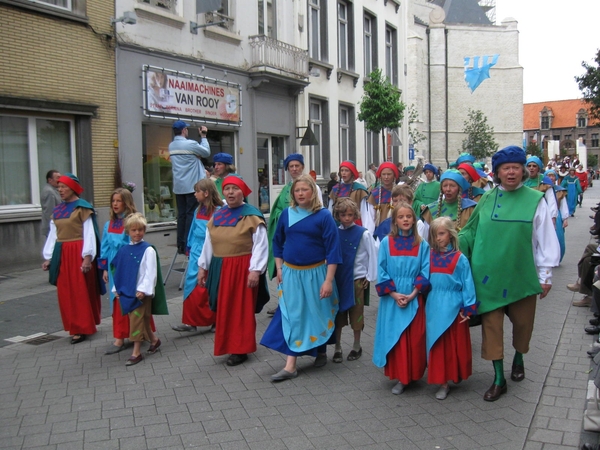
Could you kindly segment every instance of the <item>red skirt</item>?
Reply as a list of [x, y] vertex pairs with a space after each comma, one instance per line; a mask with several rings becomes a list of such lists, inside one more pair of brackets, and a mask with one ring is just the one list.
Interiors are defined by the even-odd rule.
[[223, 258], [217, 298], [216, 325], [214, 352], [215, 356], [227, 354], [244, 354], [256, 352], [256, 327], [255, 312], [258, 290], [258, 286], [254, 288], [247, 287], [251, 254], [242, 256]]
[[428, 384], [443, 384], [449, 381], [457, 383], [468, 378], [472, 373], [472, 352], [469, 325], [467, 321], [460, 323], [461, 318], [459, 315], [452, 324], [434, 344], [430, 351], [429, 357], [428, 374]]
[[399, 340], [387, 356], [387, 363], [384, 368], [384, 374], [391, 379], [396, 379], [405, 385], [422, 378], [427, 365], [426, 354], [425, 315], [425, 307], [421, 294], [417, 298], [419, 303], [419, 307], [415, 317], [411, 323], [401, 335]]
[[62, 243], [60, 266], [57, 282], [57, 290], [59, 307], [64, 329], [72, 335], [90, 335], [96, 333], [96, 327], [101, 321], [101, 299], [99, 287], [97, 264], [94, 259], [91, 270], [84, 274], [81, 270], [83, 240]]
[[[129, 338], [130, 332], [130, 319], [128, 314], [123, 315], [121, 310], [120, 303], [115, 299], [113, 299], [113, 311], [112, 315], [113, 323], [113, 337], [116, 339], [125, 339]], [[155, 324], [151, 316], [150, 321], [151, 328], [153, 332], [156, 332]]]
[[212, 326], [215, 322], [215, 313], [210, 309], [209, 302], [208, 290], [204, 287], [197, 285], [194, 289], [184, 301], [183, 304], [182, 323], [193, 326]]

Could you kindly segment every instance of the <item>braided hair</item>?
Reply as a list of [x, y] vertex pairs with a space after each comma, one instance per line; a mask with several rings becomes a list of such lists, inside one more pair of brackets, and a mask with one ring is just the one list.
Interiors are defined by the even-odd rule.
[[[455, 220], [454, 219], [456, 230], [460, 231], [461, 227], [460, 224], [461, 224], [460, 220], [462, 212], [462, 189], [459, 184], [458, 186], [457, 203], [458, 201], [457, 208], [457, 216]], [[444, 202], [443, 201], [444, 197], [441, 188], [440, 184], [440, 193], [438, 201], [438, 207], [437, 212], [435, 218], [443, 217], [441, 215], [442, 206]]]

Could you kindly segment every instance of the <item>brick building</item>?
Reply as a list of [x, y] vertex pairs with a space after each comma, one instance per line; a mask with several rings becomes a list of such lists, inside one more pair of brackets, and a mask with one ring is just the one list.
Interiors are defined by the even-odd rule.
[[117, 140], [114, 36], [110, 18], [114, 15], [114, 2], [91, 0], [0, 0], [0, 40], [5, 44], [0, 47], [0, 79], [0, 172], [0, 267], [12, 266], [16, 263], [41, 259], [40, 221], [41, 217], [40, 191], [46, 182], [45, 175], [49, 169], [77, 173], [85, 189], [83, 197], [97, 206], [108, 205], [113, 185]]

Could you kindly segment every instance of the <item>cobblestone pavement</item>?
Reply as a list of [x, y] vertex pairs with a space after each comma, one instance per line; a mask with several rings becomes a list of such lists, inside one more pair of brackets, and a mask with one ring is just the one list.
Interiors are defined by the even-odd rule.
[[[570, 306], [580, 296], [567, 291], [566, 284], [576, 280], [576, 264], [585, 245], [590, 241], [588, 215], [598, 196], [596, 186], [586, 193], [586, 199], [567, 229], [568, 254], [555, 272], [551, 294], [539, 303], [531, 351], [525, 356], [526, 378], [521, 384], [508, 380], [508, 393], [492, 404], [484, 402], [481, 397], [493, 380], [492, 364], [479, 358], [480, 328], [471, 328], [474, 353], [472, 378], [453, 386], [446, 401], [435, 400], [436, 386], [428, 386], [424, 380], [411, 384], [401, 396], [391, 395], [392, 384], [371, 362], [374, 330], [378, 301], [374, 295], [367, 310], [362, 359], [314, 369], [310, 357], [299, 358], [299, 378], [277, 384], [270, 383], [270, 376], [283, 367], [284, 357], [260, 346], [244, 365], [229, 367], [224, 364], [226, 357], [213, 357], [213, 335], [205, 329], [189, 334], [173, 332], [169, 326], [180, 323], [182, 297], [177, 288], [180, 277], [173, 275], [168, 284], [170, 316], [155, 316], [158, 333], [163, 343], [161, 350], [134, 367], [125, 368], [128, 351], [105, 357], [104, 350], [111, 342], [111, 318], [105, 318], [97, 334], [81, 344], [71, 345], [61, 329], [53, 289], [46, 284], [47, 276], [38, 269], [12, 273], [0, 273], [0, 334], [6, 339], [6, 330], [28, 317], [43, 331], [62, 338], [39, 345], [20, 343], [0, 347], [0, 447], [4, 449], [170, 449], [193, 448], [228, 449], [500, 449], [574, 449], [582, 442], [598, 442], [598, 435], [581, 430], [591, 361], [585, 353], [594, 339], [582, 331], [591, 315], [588, 309]], [[507, 379], [513, 352], [510, 342], [510, 324], [507, 320], [505, 342]], [[256, 317], [259, 339], [270, 320], [264, 312]], [[344, 329], [343, 344], [346, 355], [351, 346], [351, 332]], [[171, 258], [173, 247], [161, 246], [162, 263]], [[51, 306], [40, 307], [36, 299], [52, 298]]]

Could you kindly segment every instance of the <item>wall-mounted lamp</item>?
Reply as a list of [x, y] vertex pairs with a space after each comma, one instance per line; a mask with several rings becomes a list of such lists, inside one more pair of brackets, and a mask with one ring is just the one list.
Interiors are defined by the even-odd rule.
[[[320, 145], [310, 126], [310, 122], [308, 122], [308, 126], [304, 127], [296, 127], [296, 139], [301, 139], [300, 146], [305, 146]], [[300, 135], [302, 130], [306, 130], [302, 136]]]
[[111, 25], [114, 25], [116, 23], [130, 24], [132, 25], [137, 23], [137, 16], [135, 12], [133, 11], [125, 11], [121, 17], [114, 19], [116, 18], [111, 18]]

